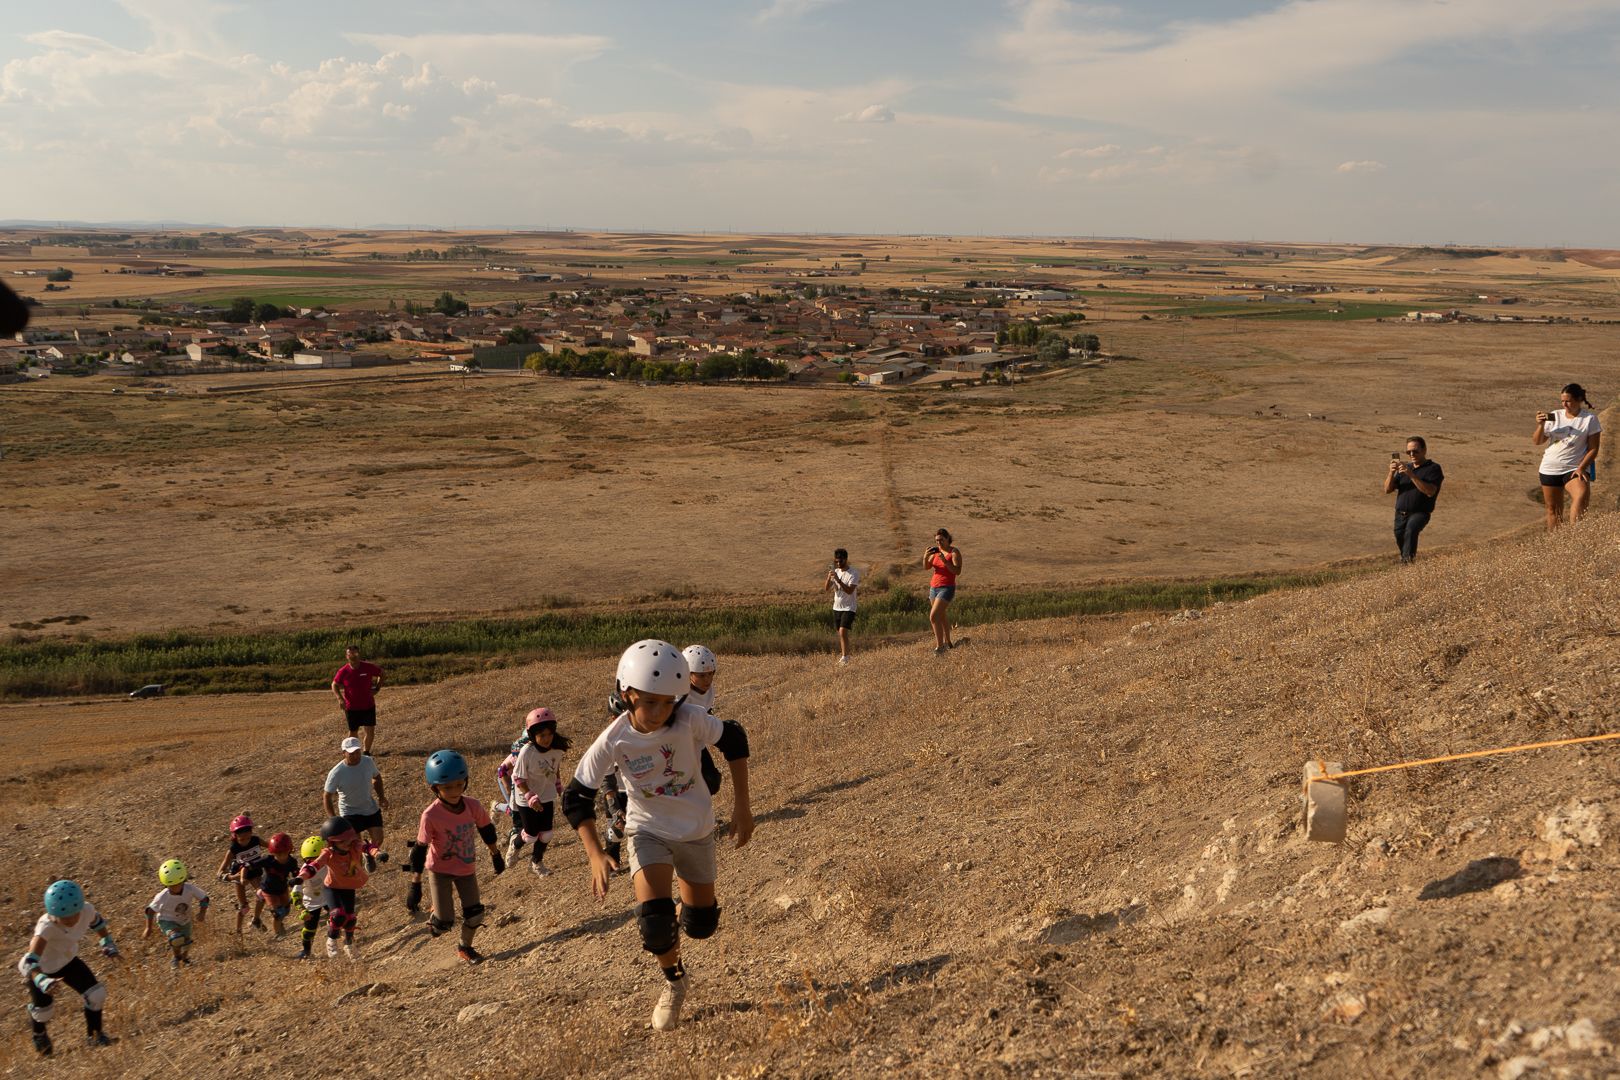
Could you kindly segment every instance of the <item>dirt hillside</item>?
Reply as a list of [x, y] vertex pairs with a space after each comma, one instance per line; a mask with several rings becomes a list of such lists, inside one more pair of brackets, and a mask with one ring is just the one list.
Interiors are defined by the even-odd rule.
[[[228, 816], [247, 808], [268, 831], [311, 832], [341, 726], [319, 694], [220, 703], [239, 739], [164, 700], [9, 713], [0, 727], [10, 768], [0, 815], [9, 867], [0, 901], [11, 963], [50, 879], [77, 876], [110, 917], [127, 958], [92, 962], [111, 986], [107, 1027], [121, 1042], [101, 1052], [81, 1048], [76, 1002], [58, 1010], [56, 1076], [692, 1075], [1431, 1076], [1611, 1075], [1615, 1067], [1617, 888], [1611, 807], [1620, 758], [1611, 743], [1390, 774], [1356, 783], [1349, 842], [1314, 846], [1298, 836], [1296, 782], [1308, 755], [1363, 765], [1609, 730], [1619, 682], [1610, 615], [1620, 601], [1620, 517], [1609, 515], [1564, 532], [1342, 584], [1135, 624], [1062, 621], [966, 629], [967, 645], [938, 659], [918, 643], [864, 653], [844, 671], [820, 657], [721, 659], [719, 709], [750, 727], [758, 830], [749, 848], [721, 851], [721, 933], [689, 948], [691, 1021], [666, 1036], [646, 1028], [658, 975], [638, 949], [625, 878], [602, 907], [589, 899], [578, 842], [559, 843], [543, 883], [519, 868], [484, 884], [493, 924], [479, 938], [491, 962], [469, 970], [401, 908], [401, 875], [382, 872], [362, 894], [360, 961], [294, 963], [295, 941], [230, 935], [228, 902], [180, 977], [137, 931], [162, 858], [186, 858], [211, 892]], [[600, 661], [530, 667], [383, 694], [378, 745], [392, 796], [392, 849], [427, 796], [419, 780], [422, 755], [448, 744], [473, 755], [477, 796], [491, 799], [493, 767], [526, 708], [551, 704], [580, 749], [599, 727], [610, 666]], [[29, 1050], [19, 992], [0, 1060], [14, 1075], [46, 1075]]]

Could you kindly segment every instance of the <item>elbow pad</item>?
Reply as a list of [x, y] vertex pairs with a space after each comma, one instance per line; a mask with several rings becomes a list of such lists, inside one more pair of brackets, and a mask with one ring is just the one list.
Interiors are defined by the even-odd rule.
[[420, 873], [424, 871], [428, 850], [425, 844], [413, 843], [409, 845], [409, 864], [411, 872]]
[[750, 755], [747, 733], [740, 723], [728, 720], [722, 722], [723, 730], [716, 746], [728, 761], [747, 759]]
[[571, 780], [563, 793], [562, 802], [564, 815], [570, 826], [576, 830], [587, 822], [594, 821], [595, 813], [596, 790], [585, 786], [576, 778]]
[[89, 929], [94, 932], [103, 937], [107, 936], [107, 924], [105, 918], [98, 912], [96, 920], [90, 925]]
[[478, 832], [481, 839], [488, 845], [494, 845], [497, 841], [497, 831], [492, 822], [478, 827]]

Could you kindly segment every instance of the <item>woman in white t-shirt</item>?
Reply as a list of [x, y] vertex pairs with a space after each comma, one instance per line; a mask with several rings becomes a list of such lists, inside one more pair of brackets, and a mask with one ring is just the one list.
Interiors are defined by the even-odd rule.
[[1539, 469], [1543, 501], [1546, 508], [1548, 531], [1556, 529], [1562, 518], [1566, 489], [1569, 496], [1569, 519], [1571, 523], [1578, 521], [1589, 501], [1602, 430], [1598, 417], [1590, 407], [1583, 388], [1573, 383], [1565, 386], [1561, 393], [1561, 408], [1538, 412], [1532, 440], [1534, 446], [1547, 445]]

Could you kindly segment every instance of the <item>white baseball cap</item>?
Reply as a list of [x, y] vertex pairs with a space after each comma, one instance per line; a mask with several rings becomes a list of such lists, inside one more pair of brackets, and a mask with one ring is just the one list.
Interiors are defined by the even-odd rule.
[[363, 746], [362, 740], [356, 737], [351, 736], [343, 740], [340, 747], [343, 752], [347, 753], [362, 750]]

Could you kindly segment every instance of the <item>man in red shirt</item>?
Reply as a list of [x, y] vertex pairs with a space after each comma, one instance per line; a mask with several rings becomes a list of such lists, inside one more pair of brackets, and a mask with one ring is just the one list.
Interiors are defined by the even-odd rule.
[[375, 731], [375, 693], [382, 684], [382, 668], [362, 660], [360, 648], [350, 645], [345, 652], [347, 663], [334, 674], [331, 686], [346, 719], [351, 736], [359, 733], [362, 743], [362, 754], [370, 754]]

